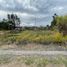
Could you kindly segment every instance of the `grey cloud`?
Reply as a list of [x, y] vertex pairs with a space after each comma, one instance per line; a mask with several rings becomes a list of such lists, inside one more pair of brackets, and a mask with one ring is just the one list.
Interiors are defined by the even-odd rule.
[[[50, 23], [52, 19], [52, 15], [55, 13], [59, 14], [57, 15], [62, 15], [67, 14], [67, 0], [0, 0], [0, 11], [11, 12], [17, 13], [15, 12], [21, 13], [20, 16], [22, 22], [25, 22], [25, 24], [28, 23], [34, 24], [35, 19], [35, 17], [37, 21], [37, 25], [45, 25], [50, 24]], [[24, 17], [22, 14], [24, 13], [27, 13], [28, 15]]]

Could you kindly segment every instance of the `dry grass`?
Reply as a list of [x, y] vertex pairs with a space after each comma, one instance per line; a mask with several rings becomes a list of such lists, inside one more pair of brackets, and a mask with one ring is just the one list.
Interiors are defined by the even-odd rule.
[[[4, 56], [5, 59], [2, 61], [0, 59], [1, 64], [0, 63], [0, 67], [35, 67], [33, 66], [38, 67], [67, 67], [67, 57], [61, 57], [63, 56], [59, 57], [56, 57], [51, 59], [47, 57], [29, 57], [15, 56], [12, 60], [12, 61], [7, 62], [8, 59], [9, 61], [12, 57], [9, 58], [9, 56], [5, 57]], [[4, 64], [3, 61], [4, 61], [6, 62]], [[3, 56], [2, 58], [1, 59], [3, 59]], [[5, 60], [6, 59], [7, 57], [7, 60]]]
[[11, 44], [7, 45], [5, 44], [4, 46], [4, 44], [0, 46], [0, 49], [7, 49], [8, 51], [8, 49], [21, 50], [33, 50], [36, 51], [34, 50], [43, 51], [66, 51], [67, 50], [67, 46], [63, 46], [65, 45], [61, 46], [54, 44], [46, 45], [40, 44], [30, 43], [28, 44], [21, 45]]
[[8, 44], [12, 43], [23, 44], [21, 45], [25, 44], [32, 43], [44, 44], [48, 44], [52, 43], [56, 44], [54, 43], [58, 44], [62, 44], [67, 43], [67, 36], [63, 36], [62, 34], [57, 31], [44, 31], [46, 30], [38, 31], [27, 30], [17, 33], [10, 33], [6, 32], [8, 33], [4, 32], [6, 34], [0, 34], [0, 42], [4, 43], [8, 43]]

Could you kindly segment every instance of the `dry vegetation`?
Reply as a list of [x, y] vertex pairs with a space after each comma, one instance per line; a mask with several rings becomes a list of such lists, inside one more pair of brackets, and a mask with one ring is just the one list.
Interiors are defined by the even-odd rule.
[[52, 31], [48, 30], [50, 31], [43, 30], [41, 31], [37, 30], [39, 31], [26, 30], [24, 31], [19, 32], [21, 33], [5, 33], [4, 31], [3, 35], [1, 32], [0, 37], [0, 42], [4, 42], [2, 43], [6, 42], [11, 43], [9, 42], [14, 43], [21, 44], [32, 43], [45, 44], [49, 44], [53, 43], [56, 44], [54, 43], [59, 44], [66, 44], [67, 42], [67, 36], [63, 36], [62, 33], [57, 32], [59, 31]]
[[55, 58], [47, 57], [36, 57], [38, 56], [33, 57], [29, 57], [15, 56], [9, 55], [5, 55], [5, 58], [4, 55], [0, 55], [0, 67], [16, 67], [14, 66], [19, 67], [35, 67], [33, 66], [38, 67], [67, 67], [67, 58], [63, 56], [53, 57]]
[[19, 34], [20, 35], [16, 37], [16, 41], [20, 43], [25, 42], [29, 43], [27, 42], [34, 43], [47, 44], [54, 43], [58, 43], [56, 44], [61, 43], [66, 43], [67, 41], [67, 36], [63, 36], [62, 33], [57, 32], [59, 31], [44, 31], [46, 30], [42, 31], [30, 31], [26, 30], [28, 31], [23, 31]]
[[0, 31], [0, 49], [3, 49], [1, 48], [5, 49], [9, 49], [9, 48], [13, 49], [17, 49], [30, 50], [67, 50], [67, 36], [63, 36], [62, 33], [57, 32], [59, 31], [50, 31], [44, 30], [38, 31], [40, 30], [35, 31], [29, 30], [24, 30], [26, 31], [22, 31], [18, 33], [7, 31]]
[[27, 41], [25, 42], [36, 43], [44, 44], [57, 43], [66, 43], [67, 39], [67, 36], [63, 37], [63, 35], [61, 33], [52, 31], [24, 31], [22, 32], [21, 32], [19, 36], [16, 37], [16, 41], [19, 42], [23, 42]]

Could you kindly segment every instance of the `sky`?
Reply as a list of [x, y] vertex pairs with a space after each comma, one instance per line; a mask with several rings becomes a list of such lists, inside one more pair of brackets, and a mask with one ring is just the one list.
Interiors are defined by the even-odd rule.
[[[7, 16], [7, 14], [13, 14], [11, 13], [17, 14], [21, 21], [21, 26], [35, 26], [33, 25], [40, 26], [44, 26], [49, 24], [50, 26], [52, 19], [52, 15], [53, 17], [54, 13], [57, 13], [57, 15], [66, 15], [67, 13], [67, 0], [0, 0], [0, 21], [2, 18], [6, 18]], [[35, 23], [36, 21], [36, 25]]]

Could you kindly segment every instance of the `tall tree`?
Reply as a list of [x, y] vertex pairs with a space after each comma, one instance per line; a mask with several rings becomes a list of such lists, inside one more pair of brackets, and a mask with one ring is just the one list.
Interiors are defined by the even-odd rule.
[[14, 28], [11, 29], [15, 28], [14, 29], [19, 26], [20, 26], [20, 18], [17, 18], [19, 17], [15, 14], [9, 14], [7, 15], [8, 21], [10, 26]]
[[55, 26], [57, 22], [56, 19], [58, 15], [55, 13], [53, 17], [53, 19], [51, 23], [51, 27], [54, 27]]

